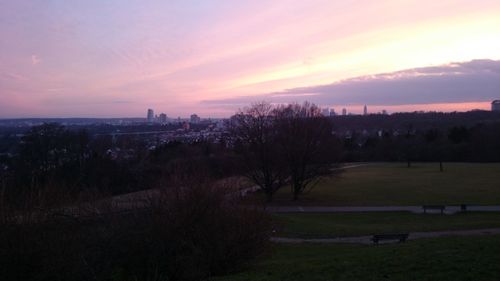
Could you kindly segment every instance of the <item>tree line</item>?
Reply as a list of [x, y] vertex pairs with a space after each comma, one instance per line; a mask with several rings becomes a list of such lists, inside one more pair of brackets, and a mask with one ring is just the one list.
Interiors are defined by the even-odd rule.
[[11, 152], [12, 156], [0, 153], [0, 186], [9, 202], [25, 201], [26, 195], [42, 189], [63, 189], [75, 196], [84, 191], [94, 191], [112, 195], [173, 185], [171, 180], [180, 173], [191, 174], [203, 171], [204, 175], [213, 179], [220, 179], [231, 176], [243, 176], [262, 189], [269, 201], [280, 188], [290, 187], [290, 199], [297, 199], [305, 190], [309, 190], [321, 177], [329, 174], [336, 163], [362, 161], [406, 161], [410, 167], [413, 161], [441, 162], [455, 161], [478, 162], [500, 162], [500, 119], [492, 112], [451, 113], [415, 113], [386, 115], [323, 117], [317, 105], [306, 103], [302, 104], [274, 105], [261, 101], [239, 111], [227, 121], [227, 133], [221, 141], [216, 143], [201, 141], [192, 143], [170, 142], [151, 149], [146, 141], [137, 136], [121, 136], [114, 139], [108, 135], [94, 135], [85, 130], [65, 127], [59, 124], [51, 123], [33, 127], [20, 139], [4, 137], [0, 141], [1, 150]]
[[410, 163], [415, 161], [428, 162], [500, 162], [500, 122], [489, 122], [487, 123], [479, 123], [470, 127], [458, 125], [447, 127], [433, 127], [422, 129], [408, 124], [406, 130], [400, 130], [396, 133], [389, 130], [383, 130], [367, 135], [360, 131], [351, 131], [349, 135], [342, 137], [344, 151], [342, 157], [344, 161], [405, 161]]

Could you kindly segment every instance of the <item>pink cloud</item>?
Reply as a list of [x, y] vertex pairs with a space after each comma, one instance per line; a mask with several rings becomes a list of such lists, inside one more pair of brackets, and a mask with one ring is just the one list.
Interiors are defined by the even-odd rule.
[[[26, 97], [34, 107], [29, 107], [33, 114], [73, 114], [121, 116], [125, 113], [141, 117], [145, 108], [154, 107], [171, 115], [185, 115], [192, 112], [226, 114], [228, 108], [207, 108], [203, 100], [228, 99], [237, 96], [258, 96], [263, 93], [282, 92], [286, 89], [321, 85], [354, 77], [367, 77], [381, 73], [392, 73], [394, 76], [383, 76], [388, 80], [420, 74], [394, 73], [395, 70], [442, 64], [452, 61], [468, 61], [475, 58], [499, 59], [500, 39], [500, 2], [487, 0], [469, 1], [444, 0], [440, 1], [373, 1], [289, 0], [274, 2], [260, 0], [239, 2], [222, 0], [216, 4], [199, 2], [195, 5], [190, 1], [129, 2], [88, 0], [77, 5], [64, 1], [57, 4], [5, 2], [0, 10], [0, 18], [8, 24], [0, 25], [0, 73], [14, 73], [18, 76], [4, 76], [5, 80], [0, 86], [0, 95], [13, 94]], [[51, 106], [47, 101], [74, 101]], [[130, 101], [127, 112], [125, 104], [112, 104], [121, 100]], [[0, 111], [3, 116], [9, 104], [1, 104]], [[109, 108], [93, 105], [112, 103]], [[31, 66], [26, 61], [31, 56]], [[291, 93], [281, 93], [282, 98]]]
[[41, 59], [36, 55], [32, 55], [31, 57], [32, 65], [36, 65], [40, 63], [41, 61]]

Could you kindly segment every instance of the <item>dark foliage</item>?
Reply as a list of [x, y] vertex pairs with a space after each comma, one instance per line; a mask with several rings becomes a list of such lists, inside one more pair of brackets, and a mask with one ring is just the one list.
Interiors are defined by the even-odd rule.
[[320, 115], [320, 109], [313, 104], [305, 103], [303, 104], [292, 104], [285, 106], [281, 106], [276, 109], [277, 115], [276, 129], [277, 129], [278, 140], [285, 162], [292, 189], [293, 199], [297, 200], [298, 196], [322, 177], [332, 173], [333, 164], [339, 162], [340, 146], [336, 138], [332, 135], [333, 129], [332, 121]]
[[449, 128], [441, 128], [435, 127], [423, 130], [416, 127], [410, 132], [401, 130], [397, 131], [378, 130], [374, 133], [364, 134], [356, 132], [352, 132], [347, 135], [342, 136], [344, 148], [343, 161], [403, 161], [444, 162], [448, 161], [455, 162], [500, 162], [500, 122], [492, 122], [490, 123], [481, 123], [470, 127], [460, 126], [453, 126]]
[[243, 170], [243, 174], [263, 191], [266, 195], [270, 202], [273, 195], [284, 183], [287, 176], [285, 168], [283, 155], [280, 150], [278, 131], [276, 127], [276, 111], [269, 103], [262, 102], [254, 104], [231, 117], [228, 123], [228, 127], [234, 143], [235, 152], [242, 158]]
[[14, 215], [3, 210], [0, 225], [0, 273], [2, 280], [129, 280], [202, 280], [214, 275], [227, 273], [237, 269], [246, 262], [260, 254], [264, 250], [270, 234], [269, 219], [265, 213], [255, 210], [240, 208], [236, 198], [223, 186], [218, 186], [202, 181], [191, 181], [183, 183], [183, 188], [171, 189], [149, 199], [148, 203], [124, 209], [120, 205], [98, 212], [88, 204], [78, 212], [73, 208], [63, 216], [56, 216], [58, 212], [47, 208], [45, 212], [38, 210], [25, 210]]
[[[222, 178], [237, 174], [239, 167], [233, 154], [223, 145], [206, 142], [185, 143], [173, 142], [158, 146], [151, 151], [143, 140], [134, 136], [113, 137], [109, 135], [90, 136], [87, 131], [82, 130], [74, 131], [54, 123], [33, 127], [27, 131], [17, 144], [8, 150], [9, 154], [0, 154], [0, 185], [10, 204], [15, 205], [24, 200], [28, 194], [56, 186], [64, 186], [66, 193], [76, 197], [80, 192], [92, 190], [114, 195], [160, 187], [168, 186], [180, 166], [191, 166], [191, 172], [206, 171], [209, 178]], [[9, 139], [3, 145], [11, 144], [11, 137], [3, 137]]]
[[244, 175], [265, 192], [270, 201], [274, 193], [285, 184], [289, 183], [292, 188], [292, 196], [294, 200], [309, 187], [313, 187], [315, 182], [323, 176], [331, 174], [333, 165], [339, 161], [341, 142], [332, 134], [333, 128], [331, 120], [322, 116], [318, 107], [308, 103], [274, 107], [268, 103], [262, 102], [251, 106], [233, 116], [229, 121], [230, 135], [232, 136], [236, 153], [242, 157], [244, 165]]
[[450, 113], [432, 112], [398, 113], [390, 115], [338, 116], [332, 118], [335, 128], [336, 135], [341, 138], [344, 146], [343, 161], [431, 161], [440, 163], [440, 170], [444, 169], [442, 163], [446, 161], [479, 162], [500, 162], [500, 116], [499, 112], [479, 111], [455, 112]]

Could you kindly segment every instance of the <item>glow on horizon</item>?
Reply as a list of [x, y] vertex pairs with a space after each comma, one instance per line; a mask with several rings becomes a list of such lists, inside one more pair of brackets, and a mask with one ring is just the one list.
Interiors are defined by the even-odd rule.
[[[305, 66], [300, 64], [285, 65], [267, 73], [259, 73], [255, 76], [245, 77], [234, 82], [237, 86], [263, 83], [271, 81], [316, 75], [321, 78], [310, 77], [316, 84], [329, 83], [353, 77], [418, 67], [470, 60], [478, 58], [478, 49], [485, 58], [500, 58], [500, 54], [496, 48], [500, 46], [500, 37], [490, 36], [495, 32], [500, 35], [500, 18], [497, 14], [497, 18], [484, 18], [468, 25], [459, 20], [454, 19], [450, 22], [421, 24], [393, 29], [388, 32], [380, 31], [373, 34], [363, 34], [354, 38], [346, 38], [348, 51], [339, 54], [331, 55], [328, 50], [317, 52], [318, 63]], [[325, 78], [323, 73], [333, 73], [337, 79]], [[406, 38], [407, 34], [411, 34], [413, 38]], [[378, 42], [380, 37], [384, 38], [383, 42]], [[477, 30], [483, 30], [479, 34]], [[378, 60], [372, 60], [375, 56]], [[438, 26], [433, 28], [433, 24]]]
[[[0, 98], [0, 117], [38, 117], [91, 116], [108, 117], [143, 116], [148, 107], [173, 117], [182, 116], [195, 112], [202, 116], [220, 117], [233, 113], [239, 106], [227, 107], [208, 106], [202, 101], [243, 96], [255, 96], [287, 89], [330, 83], [354, 77], [477, 59], [500, 59], [500, 1], [391, 1], [307, 1], [291, 0], [283, 2], [251, 1], [236, 4], [232, 1], [222, 1], [217, 4], [153, 1], [143, 5], [118, 1], [78, 1], [71, 3], [56, 1], [51, 4], [0, 0]], [[460, 111], [478, 108], [487, 109], [487, 101], [466, 102], [457, 99], [456, 103], [439, 104], [386, 106], [387, 111], [394, 107], [400, 111], [429, 110]]]

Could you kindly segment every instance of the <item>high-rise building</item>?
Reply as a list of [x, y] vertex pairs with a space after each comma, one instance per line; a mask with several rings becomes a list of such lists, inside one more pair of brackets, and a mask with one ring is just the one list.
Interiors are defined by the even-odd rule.
[[161, 113], [159, 116], [159, 122], [164, 124], [167, 123], [167, 115], [165, 113]]
[[491, 110], [494, 111], [500, 111], [500, 100], [494, 100], [491, 104]]
[[347, 115], [347, 110], [348, 109], [344, 108], [342, 110], [342, 115], [345, 116]]
[[334, 108], [331, 108], [330, 112], [330, 116], [336, 116], [336, 113]]
[[364, 105], [363, 114], [364, 115], [368, 115], [367, 105]]
[[153, 109], [148, 109], [147, 112], [147, 122], [152, 123], [154, 122], [154, 113]]
[[326, 117], [330, 116], [330, 109], [328, 108], [323, 108], [322, 111], [322, 115]]
[[194, 124], [198, 123], [202, 120], [201, 119], [197, 114], [192, 114], [190, 117], [190, 122]]

